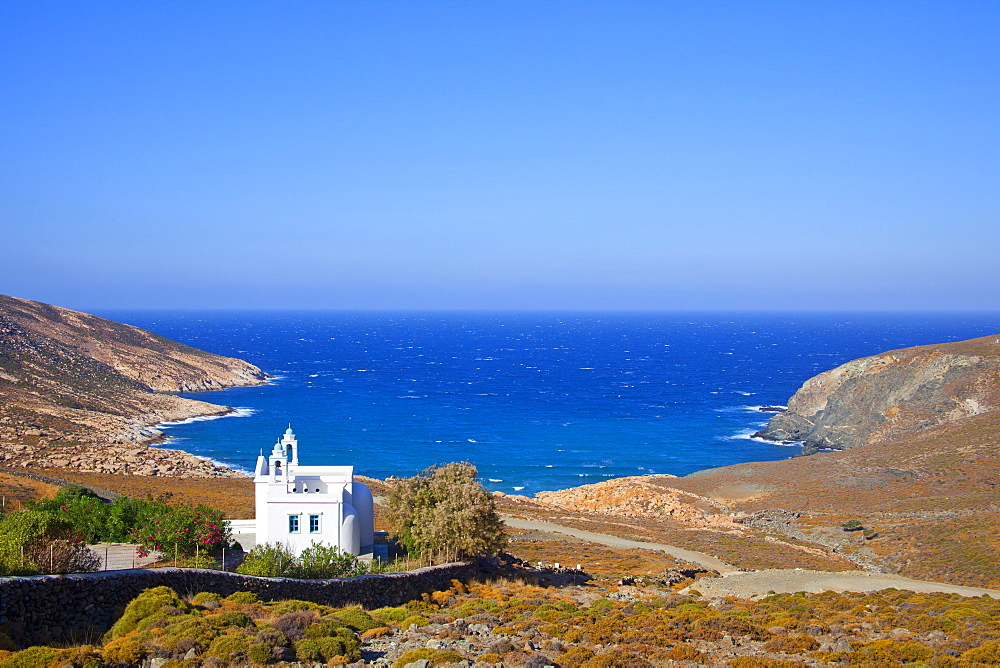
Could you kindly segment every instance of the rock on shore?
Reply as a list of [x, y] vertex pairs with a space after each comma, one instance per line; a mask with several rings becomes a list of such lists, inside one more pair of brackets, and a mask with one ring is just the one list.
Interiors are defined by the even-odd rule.
[[989, 336], [966, 341], [907, 348], [853, 361], [809, 379], [789, 401], [787, 410], [771, 418], [766, 428], [754, 435], [775, 441], [802, 441], [806, 455], [822, 449], [847, 449], [907, 436], [927, 427], [951, 423], [994, 410], [1000, 405], [1000, 336]]
[[[13, 463], [56, 456], [52, 447], [91, 450], [93, 460], [108, 464], [114, 457], [107, 448], [95, 449], [96, 444], [121, 444], [133, 447], [163, 437], [154, 425], [204, 415], [223, 415], [233, 411], [230, 407], [182, 398], [168, 393], [212, 390], [261, 384], [270, 376], [257, 367], [242, 360], [202, 351], [132, 326], [56, 306], [0, 295], [0, 450]], [[216, 470], [220, 468], [207, 462], [192, 469]], [[104, 470], [94, 463], [84, 470]]]

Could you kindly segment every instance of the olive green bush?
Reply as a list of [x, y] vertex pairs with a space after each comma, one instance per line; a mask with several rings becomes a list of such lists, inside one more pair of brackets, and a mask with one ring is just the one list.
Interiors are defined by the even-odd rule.
[[500, 552], [506, 544], [504, 525], [497, 512], [493, 498], [478, 480], [477, 468], [468, 462], [433, 466], [414, 477], [395, 481], [388, 496], [387, 513], [394, 537], [412, 554], [436, 553], [461, 559], [481, 555], [494, 555]]

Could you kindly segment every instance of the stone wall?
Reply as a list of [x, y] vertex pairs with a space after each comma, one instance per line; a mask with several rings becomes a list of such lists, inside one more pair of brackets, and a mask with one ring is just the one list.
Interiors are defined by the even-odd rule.
[[227, 596], [237, 591], [253, 592], [264, 601], [298, 599], [334, 606], [360, 604], [368, 608], [398, 605], [417, 598], [423, 593], [447, 589], [452, 579], [467, 582], [482, 574], [485, 564], [460, 563], [424, 568], [416, 571], [330, 580], [301, 580], [281, 578], [262, 578], [218, 571], [195, 569], [138, 569], [79, 574], [0, 578], [0, 626], [21, 646], [66, 640], [95, 642], [100, 634], [108, 630], [129, 602], [145, 589], [158, 586], [168, 586], [183, 596], [205, 591]]

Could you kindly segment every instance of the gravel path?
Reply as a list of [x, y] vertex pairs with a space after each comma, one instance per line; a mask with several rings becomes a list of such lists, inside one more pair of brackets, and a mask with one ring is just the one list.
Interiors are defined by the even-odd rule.
[[715, 557], [699, 552], [685, 549], [670, 545], [625, 539], [610, 535], [597, 533], [546, 522], [505, 517], [504, 522], [509, 526], [520, 529], [541, 531], [551, 533], [559, 533], [595, 543], [627, 549], [638, 549], [662, 551], [676, 558], [696, 564], [700, 567], [716, 571], [723, 575], [741, 572], [737, 568]]
[[702, 578], [683, 591], [696, 590], [706, 596], [716, 597], [731, 596], [746, 598], [765, 595], [769, 593], [822, 592], [826, 591], [845, 592], [868, 592], [891, 588], [922, 593], [942, 592], [959, 594], [963, 596], [976, 597], [984, 595], [1000, 599], [1000, 591], [996, 590], [909, 579], [898, 575], [882, 574], [859, 571], [829, 572], [797, 569], [771, 569], [767, 570], [731, 573], [723, 577]]

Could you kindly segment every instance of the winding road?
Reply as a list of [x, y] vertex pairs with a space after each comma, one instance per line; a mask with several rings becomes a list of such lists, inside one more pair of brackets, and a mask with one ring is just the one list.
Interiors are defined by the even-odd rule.
[[874, 573], [863, 571], [846, 571], [838, 572], [795, 569], [771, 569], [755, 571], [743, 571], [711, 555], [664, 544], [632, 540], [578, 529], [553, 523], [504, 517], [504, 523], [513, 528], [565, 535], [594, 543], [621, 548], [659, 551], [719, 573], [719, 577], [703, 577], [681, 592], [687, 593], [693, 590], [710, 597], [734, 596], [742, 598], [752, 598], [777, 593], [814, 592], [868, 592], [891, 588], [924, 593], [953, 593], [968, 597], [988, 596], [1000, 600], [1000, 590], [952, 585], [944, 583], [916, 580], [896, 575]]

